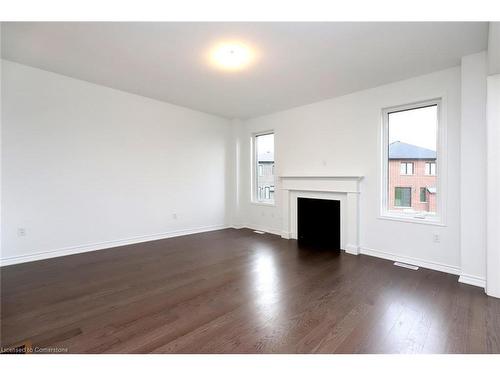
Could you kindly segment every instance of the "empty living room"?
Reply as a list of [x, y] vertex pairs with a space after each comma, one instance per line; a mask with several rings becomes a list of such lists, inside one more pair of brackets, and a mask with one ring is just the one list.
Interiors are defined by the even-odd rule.
[[[69, 13], [33, 13], [35, 8], [11, 8], [13, 16], [1, 16], [1, 159], [0, 348], [0, 363], [11, 374], [31, 363], [33, 373], [47, 366], [86, 364], [86, 358], [95, 358], [96, 371], [107, 365], [141, 369], [154, 361], [176, 372], [193, 365], [193, 371], [212, 371], [211, 358], [221, 367], [237, 364], [231, 371], [260, 372], [255, 366], [305, 371], [322, 363], [349, 371], [356, 366], [392, 366], [431, 366], [436, 357], [445, 358], [463, 369], [460, 358], [499, 364], [500, 342], [500, 15], [491, 9], [489, 16], [457, 19], [395, 16], [389, 19], [328, 19], [329, 12], [286, 17], [259, 18], [260, 7], [247, 18], [231, 13], [198, 12], [191, 18], [165, 19], [154, 17], [153, 8], [113, 17], [113, 8], [101, 14], [99, 8], [83, 12], [66, 7]], [[429, 356], [424, 354], [458, 354], [462, 356]]]

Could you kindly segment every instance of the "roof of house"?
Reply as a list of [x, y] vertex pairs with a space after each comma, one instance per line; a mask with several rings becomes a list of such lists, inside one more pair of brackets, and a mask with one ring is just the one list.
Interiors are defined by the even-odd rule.
[[410, 144], [398, 141], [389, 144], [389, 159], [425, 159], [429, 160], [436, 159], [436, 151]]

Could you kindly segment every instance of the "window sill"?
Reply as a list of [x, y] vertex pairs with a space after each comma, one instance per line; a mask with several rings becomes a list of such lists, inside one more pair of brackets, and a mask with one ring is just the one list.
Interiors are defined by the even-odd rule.
[[257, 201], [251, 201], [250, 203], [254, 205], [260, 206], [275, 207], [276, 207], [276, 203], [259, 202]]
[[446, 225], [441, 218], [417, 218], [412, 216], [402, 215], [383, 214], [378, 217], [378, 219], [384, 220], [397, 221], [411, 223], [427, 225], [436, 226], [446, 227]]

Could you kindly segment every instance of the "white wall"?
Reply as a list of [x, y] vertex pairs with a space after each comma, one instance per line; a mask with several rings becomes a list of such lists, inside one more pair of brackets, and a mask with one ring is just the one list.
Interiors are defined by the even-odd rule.
[[488, 76], [487, 81], [487, 189], [487, 197], [488, 201], [487, 210], [487, 286], [486, 290], [489, 295], [500, 298], [500, 200], [498, 192], [500, 191], [500, 74]]
[[488, 48], [488, 75], [500, 74], [500, 22], [489, 22]]
[[2, 22], [0, 22], [0, 256], [2, 252], [2, 243], [1, 239], [2, 235], [2, 214], [1, 216], [2, 208], [2, 175], [3, 177], [2, 168], [2, 164], [1, 159], [3, 142], [2, 139], [2, 131], [3, 127], [2, 122], [2, 90], [2, 70], [3, 72], [2, 65], [2, 53], [1, 55], [2, 47], [2, 37], [1, 33], [2, 29]]
[[[458, 273], [460, 265], [460, 178], [459, 174], [460, 150], [460, 66], [431, 74], [272, 114], [243, 122], [244, 130], [240, 133], [241, 153], [240, 168], [241, 172], [240, 185], [241, 217], [244, 225], [279, 233], [281, 228], [281, 197], [278, 190], [276, 207], [261, 206], [250, 203], [250, 138], [252, 133], [272, 129], [276, 135], [276, 170], [278, 175], [288, 174], [293, 175], [364, 175], [360, 205], [360, 243], [363, 248], [379, 251], [381, 256], [394, 255], [411, 259], [422, 260], [438, 268]], [[438, 97], [444, 97], [444, 109], [447, 120], [447, 134], [448, 184], [446, 192], [446, 223], [444, 227], [393, 221], [379, 219], [379, 139], [382, 108]], [[434, 234], [440, 234], [440, 243], [433, 242]]]
[[500, 190], [500, 73], [500, 22], [490, 22], [488, 46], [488, 65], [487, 90], [487, 197], [488, 204], [487, 207], [487, 225], [486, 229], [487, 235], [487, 273], [486, 290], [487, 294], [500, 298], [500, 200], [498, 194]]
[[461, 260], [461, 280], [484, 287], [486, 272], [486, 140], [486, 94], [487, 56], [486, 52], [463, 57], [461, 67], [461, 143], [460, 150], [461, 156], [460, 167], [461, 181], [460, 185], [461, 193], [460, 207], [461, 211], [461, 228], [460, 232]]
[[240, 204], [240, 193], [241, 167], [239, 162], [241, 149], [240, 138], [239, 134], [242, 130], [242, 121], [238, 119], [233, 119], [231, 122], [231, 139], [228, 154], [228, 160], [227, 164], [230, 169], [229, 173], [233, 178], [231, 182], [230, 187], [227, 203], [228, 210], [227, 217], [228, 222], [234, 227], [240, 228], [241, 217], [240, 216], [241, 211]]
[[[172, 234], [222, 227], [225, 223], [226, 205], [226, 187], [232, 177], [226, 175], [228, 144], [230, 140], [230, 121], [210, 115], [3, 60], [2, 103], [2, 260], [4, 264], [111, 246], [118, 244], [168, 236]], [[18, 236], [18, 228], [26, 228], [26, 237]]]

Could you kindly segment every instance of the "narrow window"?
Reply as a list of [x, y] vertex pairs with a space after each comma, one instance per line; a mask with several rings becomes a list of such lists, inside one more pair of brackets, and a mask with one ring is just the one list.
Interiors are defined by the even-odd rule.
[[[382, 216], [389, 216], [404, 219], [408, 217], [421, 220], [438, 221], [439, 198], [439, 178], [436, 166], [439, 161], [438, 148], [440, 100], [432, 100], [432, 101], [392, 108], [383, 110], [383, 163]], [[412, 199], [412, 188], [415, 193], [415, 199]], [[431, 203], [424, 205], [419, 203]]]
[[420, 190], [420, 202], [422, 203], [426, 203], [427, 201], [427, 189], [425, 187], [421, 187]]
[[254, 158], [256, 167], [255, 171], [254, 200], [256, 202], [273, 204], [274, 202], [275, 181], [274, 170], [274, 133], [267, 133], [265, 134], [259, 134], [254, 137]]

